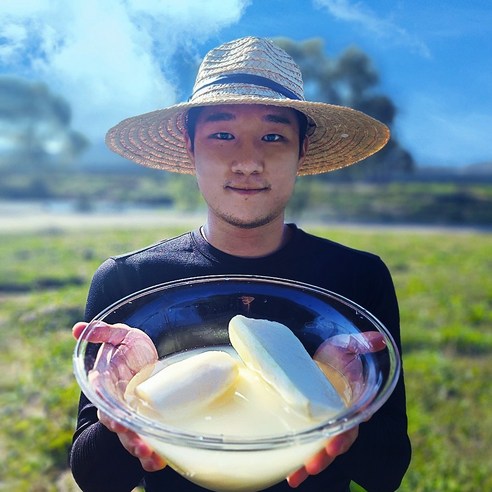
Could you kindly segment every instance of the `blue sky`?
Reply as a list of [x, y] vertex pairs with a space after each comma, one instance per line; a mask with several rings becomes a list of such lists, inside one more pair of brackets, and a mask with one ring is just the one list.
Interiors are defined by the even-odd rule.
[[73, 105], [73, 127], [87, 135], [98, 150], [108, 128], [125, 117], [164, 107], [182, 99], [187, 88], [178, 85], [180, 65], [198, 60], [211, 48], [225, 41], [247, 35], [271, 37], [284, 36], [299, 41], [316, 37], [324, 38], [327, 56], [336, 57], [350, 45], [356, 45], [365, 51], [372, 60], [381, 78], [380, 91], [390, 96], [399, 110], [394, 130], [402, 145], [410, 151], [420, 165], [459, 166], [492, 160], [492, 90], [492, 3], [488, 0], [234, 0], [84, 0], [2, 0], [0, 7], [0, 72], [44, 82], [54, 91], [64, 96]]

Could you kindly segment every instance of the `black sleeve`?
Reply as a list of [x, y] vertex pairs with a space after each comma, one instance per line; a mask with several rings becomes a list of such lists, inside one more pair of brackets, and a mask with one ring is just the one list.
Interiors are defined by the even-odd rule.
[[[139, 460], [128, 453], [121, 444], [116, 434], [110, 431], [98, 421], [96, 408], [82, 392], [80, 396], [76, 430], [74, 434], [70, 455], [70, 464], [74, 478], [82, 490], [88, 492], [119, 492], [130, 491], [141, 482], [144, 473]], [[86, 320], [90, 320], [102, 310], [126, 294], [119, 280], [116, 263], [112, 260], [107, 260], [98, 270], [94, 276], [89, 292], [86, 308]]]
[[[338, 457], [333, 464], [334, 468], [362, 486], [369, 492], [392, 492], [397, 490], [410, 463], [411, 447], [407, 432], [406, 400], [405, 393], [403, 372], [402, 370], [396, 388], [388, 400], [373, 416], [369, 421], [360, 425], [358, 438], [347, 453]], [[380, 259], [373, 265], [374, 271], [359, 280], [361, 289], [365, 293], [366, 299], [362, 304], [386, 326], [394, 338], [401, 355], [401, 348], [398, 305], [394, 287], [389, 271]]]
[[128, 453], [121, 444], [116, 434], [110, 431], [98, 421], [96, 408], [81, 393], [77, 426], [70, 455], [70, 464], [74, 478], [81, 489], [86, 492], [121, 492], [133, 490], [142, 480], [143, 472], [139, 460]]
[[87, 299], [85, 313], [85, 320], [89, 321], [92, 319], [107, 307], [138, 289], [138, 279], [131, 268], [124, 268], [120, 262], [110, 258], [103, 263], [97, 270], [93, 276]]

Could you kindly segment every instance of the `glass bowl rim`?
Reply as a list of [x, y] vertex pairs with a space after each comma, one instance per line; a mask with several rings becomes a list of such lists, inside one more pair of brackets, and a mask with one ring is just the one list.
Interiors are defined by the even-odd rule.
[[[115, 421], [141, 435], [184, 446], [199, 448], [236, 450], [240, 451], [279, 448], [296, 443], [307, 443], [318, 439], [329, 438], [356, 426], [370, 418], [389, 398], [396, 386], [401, 369], [401, 362], [398, 348], [393, 337], [386, 327], [369, 311], [353, 301], [335, 292], [304, 282], [270, 276], [234, 274], [192, 277], [155, 284], [130, 294], [112, 304], [103, 310], [90, 321], [77, 341], [73, 354], [73, 371], [80, 388], [87, 398], [99, 409], [111, 417]], [[366, 406], [356, 404], [329, 419], [307, 427], [300, 431], [274, 435], [249, 438], [219, 434], [201, 434], [190, 432], [152, 420], [129, 409], [116, 398], [96, 392], [90, 385], [85, 368], [85, 351], [89, 342], [85, 339], [95, 323], [103, 321], [106, 316], [129, 302], [154, 293], [177, 287], [198, 284], [231, 281], [274, 284], [302, 290], [335, 299], [362, 314], [385, 338], [390, 361], [389, 375], [378, 395]]]

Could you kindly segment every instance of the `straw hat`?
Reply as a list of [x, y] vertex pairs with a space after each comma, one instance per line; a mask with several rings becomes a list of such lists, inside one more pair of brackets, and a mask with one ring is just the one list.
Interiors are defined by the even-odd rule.
[[294, 108], [307, 116], [309, 124], [309, 146], [304, 163], [297, 174], [304, 175], [323, 173], [351, 165], [371, 155], [381, 149], [389, 139], [389, 130], [384, 124], [362, 113], [346, 107], [304, 100], [302, 75], [298, 66], [286, 52], [268, 40], [254, 37], [247, 37], [226, 43], [208, 53], [200, 66], [191, 98], [187, 102], [127, 119], [110, 129], [105, 139], [109, 148], [122, 156], [145, 166], [181, 173], [194, 174], [194, 168], [187, 155], [184, 137], [187, 113], [190, 108], [202, 106], [225, 104], [261, 104]]

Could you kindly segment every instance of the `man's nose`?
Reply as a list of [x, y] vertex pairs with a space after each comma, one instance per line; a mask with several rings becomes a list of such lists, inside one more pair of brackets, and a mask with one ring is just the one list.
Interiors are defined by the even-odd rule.
[[231, 168], [233, 172], [247, 175], [261, 173], [264, 168], [264, 161], [262, 153], [256, 146], [251, 144], [252, 145], [242, 145], [239, 152], [234, 156]]

